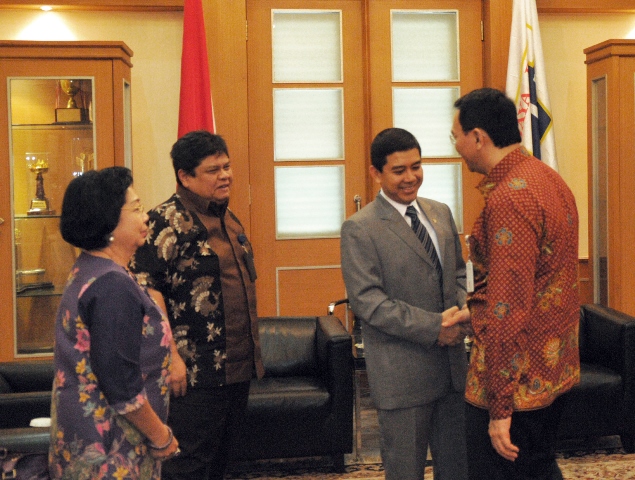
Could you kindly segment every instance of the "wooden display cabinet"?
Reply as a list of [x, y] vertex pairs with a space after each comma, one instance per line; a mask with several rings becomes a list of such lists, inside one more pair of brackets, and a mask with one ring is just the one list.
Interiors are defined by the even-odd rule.
[[635, 40], [608, 40], [585, 49], [587, 69], [587, 101], [589, 204], [589, 261], [592, 271], [594, 302], [635, 315], [635, 251], [633, 244], [635, 233]]
[[18, 358], [50, 356], [53, 351], [55, 317], [69, 272], [78, 252], [63, 240], [59, 231], [59, 220], [64, 192], [70, 180], [88, 170], [115, 165], [131, 166], [130, 75], [132, 52], [123, 42], [58, 42], [0, 41], [0, 139], [0, 288], [0, 361], [12, 361]]

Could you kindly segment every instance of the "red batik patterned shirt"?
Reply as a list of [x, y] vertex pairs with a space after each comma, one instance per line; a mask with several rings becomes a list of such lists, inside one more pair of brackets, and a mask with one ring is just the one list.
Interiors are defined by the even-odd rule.
[[547, 406], [579, 381], [578, 327], [579, 323], [579, 301], [577, 283], [578, 245], [578, 217], [574, 197], [560, 176], [551, 168], [531, 155], [522, 147], [508, 154], [477, 186], [485, 197], [485, 206], [474, 226], [469, 242], [475, 277], [475, 290], [468, 300], [475, 335], [467, 381], [466, 400], [477, 407], [487, 408], [492, 419], [508, 418], [513, 411], [537, 409]]

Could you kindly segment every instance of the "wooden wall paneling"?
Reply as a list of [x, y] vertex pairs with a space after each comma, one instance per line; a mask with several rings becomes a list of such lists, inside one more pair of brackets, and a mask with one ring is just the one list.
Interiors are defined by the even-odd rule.
[[608, 91], [607, 96], [608, 164], [608, 222], [609, 228], [608, 237], [608, 270], [607, 274], [609, 279], [609, 306], [619, 310], [623, 308], [621, 301], [622, 286], [620, 282], [622, 266], [619, 260], [621, 249], [621, 239], [617, 232], [610, 227], [619, 225], [620, 217], [619, 211], [620, 207], [619, 182], [620, 169], [619, 167], [620, 149], [618, 140], [621, 136], [621, 121], [610, 112], [619, 112], [619, 100], [622, 94], [621, 86], [615, 79], [619, 78], [619, 59], [615, 57], [607, 60], [610, 64], [608, 71], [607, 85]]
[[[632, 161], [635, 151], [632, 139], [635, 135], [635, 40], [609, 40], [585, 49], [587, 69], [588, 129], [589, 207], [589, 245], [591, 271], [598, 262], [594, 237], [594, 224], [596, 220], [607, 223], [608, 235], [606, 256], [608, 260], [608, 299], [601, 302], [629, 314], [635, 314], [635, 298], [632, 293], [635, 288], [635, 273], [631, 267], [635, 260], [635, 252], [631, 247], [635, 231], [635, 220], [632, 206], [635, 202], [635, 193], [632, 187], [632, 182], [635, 175], [635, 166]], [[598, 212], [594, 209], [593, 188], [596, 175], [593, 168], [595, 152], [598, 150], [594, 142], [598, 135], [605, 135], [608, 171], [607, 190], [607, 218], [598, 218]], [[600, 78], [606, 78], [606, 134], [602, 129], [595, 135], [593, 118], [594, 108], [592, 95], [594, 81]]]
[[[341, 272], [339, 266], [316, 266], [288, 268], [279, 268], [276, 273], [277, 307], [280, 315], [287, 316], [326, 314], [327, 306], [332, 302], [344, 296], [345, 289]], [[323, 312], [315, 309], [315, 304], [323, 306]], [[345, 317], [337, 317], [343, 322]]]
[[484, 86], [505, 90], [512, 12], [512, 0], [483, 0], [483, 74]]
[[574, 0], [536, 0], [537, 9], [539, 13], [562, 13], [566, 14], [583, 13], [622, 13], [635, 12], [635, 3], [631, 0]]
[[[131, 74], [130, 69], [126, 67], [125, 62], [115, 59], [112, 64], [113, 72], [113, 77], [122, 81], [113, 83], [113, 100], [115, 107], [113, 112], [114, 118], [113, 144], [114, 152], [114, 165], [125, 166], [125, 160], [126, 148], [125, 141], [126, 133], [124, 129], [126, 112], [125, 103], [126, 99], [125, 94], [125, 81], [132, 90], [131, 81]], [[129, 145], [130, 151], [132, 153], [132, 145]], [[128, 125], [131, 133], [132, 126]], [[117, 105], [121, 106], [118, 109]]]
[[230, 207], [242, 222], [249, 236], [250, 232], [250, 183], [249, 172], [247, 80], [247, 39], [246, 2], [242, 1], [212, 0], [204, 0], [203, 4], [209, 59], [210, 79], [215, 120], [217, 133], [224, 137], [227, 143], [234, 175], [234, 183], [232, 187]]
[[[0, 292], [10, 292], [14, 289], [13, 278], [15, 270], [12, 264], [12, 206], [8, 195], [7, 200], [0, 203], [0, 250], [3, 255], [3, 264], [11, 264], [9, 268], [0, 268]], [[2, 331], [0, 338], [0, 359], [4, 360], [13, 354], [14, 326], [14, 303], [10, 301], [0, 301], [0, 324]], [[0, 118], [0, 144], [8, 147], [0, 149], [0, 192], [11, 192], [11, 175], [9, 143], [9, 119], [7, 114], [2, 114]], [[8, 94], [6, 84], [4, 88], [0, 88], [0, 105], [3, 109], [8, 107]], [[11, 60], [0, 59], [0, 72], [10, 67]]]
[[581, 304], [593, 303], [593, 295], [592, 280], [591, 276], [592, 272], [588, 259], [581, 259], [580, 258], [578, 268], [579, 296]]
[[635, 314], [635, 264], [635, 250], [632, 245], [635, 237], [635, 219], [633, 206], [635, 205], [635, 189], [633, 185], [635, 177], [635, 144], [632, 139], [635, 138], [635, 56], [635, 44], [630, 44], [631, 50], [629, 56], [620, 57], [619, 77], [620, 89], [620, 96], [616, 99], [619, 103], [619, 121], [620, 127], [619, 146], [619, 162], [610, 162], [610, 169], [619, 168], [618, 185], [615, 193], [619, 208], [619, 218], [617, 223], [610, 225], [611, 232], [616, 229], [620, 239], [619, 256], [613, 259], [613, 263], [620, 265], [621, 271], [617, 280], [621, 288], [620, 297], [621, 310], [630, 314]]

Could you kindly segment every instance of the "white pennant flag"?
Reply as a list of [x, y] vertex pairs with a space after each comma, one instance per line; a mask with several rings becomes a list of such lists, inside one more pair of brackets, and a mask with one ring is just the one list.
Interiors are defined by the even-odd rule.
[[544, 61], [542, 50], [537, 11], [535, 0], [513, 0], [513, 12], [506, 86], [506, 93], [514, 102], [517, 108], [519, 125], [522, 135], [522, 144], [527, 150], [557, 171], [557, 164], [553, 124], [546, 84]]

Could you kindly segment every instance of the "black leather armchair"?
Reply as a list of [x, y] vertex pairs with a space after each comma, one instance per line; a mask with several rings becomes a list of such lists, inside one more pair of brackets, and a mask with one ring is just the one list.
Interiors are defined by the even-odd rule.
[[[337, 469], [344, 468], [344, 454], [352, 452], [353, 432], [353, 389], [351, 336], [335, 316], [308, 317], [269, 317], [260, 319], [260, 334], [265, 372], [264, 379], [252, 381], [244, 424], [232, 449], [232, 459], [239, 460], [315, 456], [332, 456]], [[51, 392], [54, 373], [53, 362], [49, 360], [40, 362], [21, 362], [0, 364], [0, 446], [16, 450], [47, 451], [49, 442], [48, 428], [28, 427], [32, 418], [50, 416]]]
[[242, 460], [318, 456], [332, 456], [336, 469], [344, 469], [344, 454], [352, 452], [353, 438], [353, 368], [351, 336], [335, 316], [308, 317], [265, 317], [259, 319], [259, 329], [265, 373], [264, 379], [252, 381], [250, 390], [247, 413], [232, 450], [232, 460]]
[[568, 393], [568, 397], [559, 427], [559, 439], [575, 439], [619, 435], [624, 449], [630, 453], [635, 453], [635, 318], [616, 310], [598, 305], [587, 304], [581, 307], [580, 332], [581, 382]]
[[50, 417], [51, 393], [54, 374], [52, 361], [21, 361], [13, 363], [0, 363], [0, 448], [21, 452], [47, 452], [49, 445], [49, 429], [40, 427], [29, 427], [32, 418]]
[[52, 361], [21, 361], [13, 363], [0, 363], [0, 429], [28, 427], [32, 418], [50, 417], [51, 395], [54, 373]]

